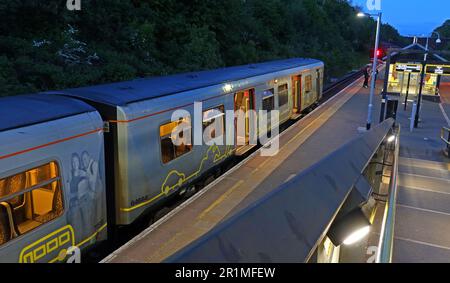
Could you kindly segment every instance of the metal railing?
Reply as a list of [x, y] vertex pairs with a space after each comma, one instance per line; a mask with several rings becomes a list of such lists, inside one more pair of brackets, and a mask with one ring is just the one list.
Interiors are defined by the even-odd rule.
[[376, 263], [391, 263], [392, 261], [393, 246], [394, 236], [395, 220], [397, 197], [398, 175], [399, 150], [400, 148], [400, 126], [398, 126], [398, 129], [395, 133], [395, 144], [394, 157], [392, 169], [390, 179], [389, 190], [389, 194], [387, 202], [385, 208], [382, 224], [382, 229], [380, 234], [379, 247]]

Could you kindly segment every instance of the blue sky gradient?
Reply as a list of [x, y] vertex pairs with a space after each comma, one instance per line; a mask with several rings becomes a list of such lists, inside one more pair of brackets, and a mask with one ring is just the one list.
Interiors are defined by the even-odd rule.
[[[381, 7], [383, 15], [383, 23], [388, 23], [393, 26], [399, 31], [401, 35], [408, 36], [415, 35], [420, 36], [429, 34], [436, 28], [440, 26], [448, 19], [450, 19], [450, 0], [381, 0]], [[366, 4], [368, 0], [352, 0], [350, 1], [353, 5], [357, 5], [364, 8], [364, 12], [377, 12], [375, 11], [369, 11]]]

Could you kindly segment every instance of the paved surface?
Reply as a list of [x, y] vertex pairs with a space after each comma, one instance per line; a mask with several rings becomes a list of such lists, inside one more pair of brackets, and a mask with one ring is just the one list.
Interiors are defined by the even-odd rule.
[[449, 125], [445, 115], [450, 114], [450, 88], [441, 88], [442, 104], [424, 101], [422, 112], [423, 121], [418, 129], [410, 132], [408, 119], [411, 109], [406, 112], [400, 110], [398, 120], [402, 126], [399, 172], [399, 187], [396, 220], [393, 262], [450, 262], [450, 160], [441, 153], [445, 145], [439, 140], [441, 127]]
[[[263, 196], [283, 183], [296, 174], [309, 167], [329, 154], [357, 135], [357, 128], [365, 125], [367, 113], [368, 95], [368, 89], [361, 89], [362, 81], [360, 80], [348, 88], [283, 133], [280, 139], [280, 153], [273, 157], [262, 157], [257, 153], [225, 176], [220, 178], [194, 197], [188, 202], [179, 207], [104, 260], [104, 262], [160, 262], [201, 236], [225, 219]], [[374, 117], [374, 124], [378, 123], [380, 98], [375, 102]]]

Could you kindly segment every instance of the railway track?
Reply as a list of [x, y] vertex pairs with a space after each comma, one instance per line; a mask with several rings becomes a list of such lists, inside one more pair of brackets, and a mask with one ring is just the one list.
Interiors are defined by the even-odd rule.
[[[101, 244], [86, 256], [84, 262], [94, 263], [100, 261], [118, 248], [126, 243], [155, 222], [186, 201], [223, 174], [238, 164], [254, 152], [259, 149], [259, 145], [243, 156], [239, 157], [235, 157], [222, 167], [220, 171], [214, 173], [207, 178], [189, 188], [184, 189], [180, 195], [169, 202], [148, 217], [143, 218], [135, 224], [120, 231], [118, 240], [113, 243], [108, 242], [108, 243]], [[341, 78], [336, 82], [326, 85], [323, 91], [322, 99], [307, 111], [308, 113], [336, 95], [355, 80], [363, 75], [363, 70], [352, 72]], [[286, 130], [305, 116], [302, 116], [295, 120], [291, 120], [280, 126], [280, 133]]]

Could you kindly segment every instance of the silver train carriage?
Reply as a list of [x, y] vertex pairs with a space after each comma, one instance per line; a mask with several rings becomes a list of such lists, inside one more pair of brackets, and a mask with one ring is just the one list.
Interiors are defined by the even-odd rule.
[[[321, 99], [323, 87], [323, 62], [316, 60], [299, 58], [185, 74], [43, 93], [32, 96], [23, 96], [0, 99], [0, 110], [5, 103], [15, 104], [15, 116], [0, 123], [0, 142], [0, 190], [19, 182], [17, 190], [27, 195], [18, 202], [19, 193], [0, 194], [0, 200], [6, 203], [0, 215], [0, 229], [6, 229], [9, 240], [3, 241], [0, 234], [0, 259], [25, 262], [62, 261], [69, 244], [55, 248], [52, 240], [59, 235], [70, 235], [70, 245], [83, 248], [105, 238], [106, 219], [109, 228], [130, 224], [169, 197], [203, 177], [211, 169], [220, 165], [233, 155], [239, 155], [252, 148], [247, 138], [249, 127], [245, 127], [243, 146], [220, 145], [174, 145], [171, 138], [171, 131], [182, 122], [190, 126], [192, 132], [202, 130], [213, 121], [223, 125], [221, 132], [214, 135], [231, 135], [226, 126], [227, 110], [280, 110], [280, 123], [294, 118]], [[15, 206], [30, 200], [27, 211], [34, 210], [35, 190], [42, 188], [52, 192], [52, 203], [60, 211], [48, 210], [54, 216], [51, 220], [22, 233], [11, 223], [39, 215], [33, 212], [14, 220]], [[172, 122], [173, 111], [183, 109], [186, 116], [176, 122]], [[194, 113], [194, 104], [202, 102], [201, 113]], [[239, 138], [239, 134], [234, 131], [233, 135]], [[18, 124], [15, 120], [28, 122]]]
[[106, 213], [103, 122], [97, 111], [92, 107], [78, 100], [50, 95], [25, 95], [0, 99], [0, 203], [0, 262], [12, 262], [31, 263], [64, 261], [71, 250], [77, 247], [82, 249], [97, 241], [106, 239]]

